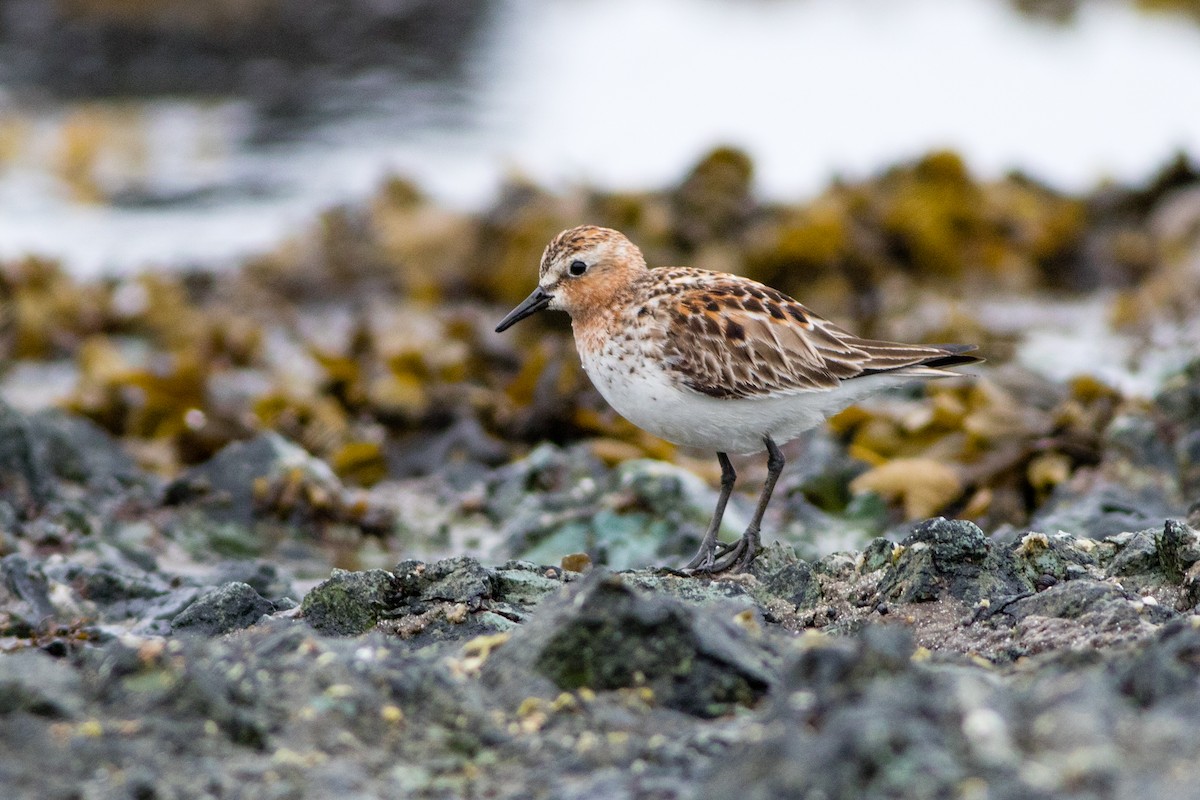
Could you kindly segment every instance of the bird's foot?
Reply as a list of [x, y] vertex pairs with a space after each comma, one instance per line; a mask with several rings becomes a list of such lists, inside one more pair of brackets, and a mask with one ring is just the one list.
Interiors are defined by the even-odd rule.
[[714, 564], [713, 573], [726, 571], [739, 572], [747, 570], [762, 549], [759, 532], [751, 527], [736, 541], [725, 552]]
[[684, 567], [683, 572], [690, 575], [714, 575], [728, 571], [737, 572], [747, 569], [762, 548], [757, 531], [747, 531], [742, 537], [731, 543], [716, 542], [711, 548], [704, 548]]
[[[726, 547], [720, 542], [712, 543], [706, 542], [701, 547], [697, 553], [688, 563], [684, 565], [681, 571], [686, 574], [710, 574], [718, 554], [718, 547]], [[720, 554], [724, 553], [723, 549]]]

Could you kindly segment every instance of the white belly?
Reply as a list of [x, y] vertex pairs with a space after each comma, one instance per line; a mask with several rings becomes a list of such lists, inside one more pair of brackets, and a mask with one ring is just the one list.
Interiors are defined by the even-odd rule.
[[832, 391], [815, 391], [784, 396], [746, 399], [720, 399], [701, 394], [675, 383], [667, 373], [652, 360], [631, 357], [625, 361], [589, 357], [581, 353], [583, 367], [600, 393], [615, 410], [630, 421], [660, 438], [681, 445], [737, 454], [757, 453], [765, 449], [763, 437], [770, 436], [778, 445], [787, 442], [863, 397], [899, 381], [878, 376], [856, 379]]

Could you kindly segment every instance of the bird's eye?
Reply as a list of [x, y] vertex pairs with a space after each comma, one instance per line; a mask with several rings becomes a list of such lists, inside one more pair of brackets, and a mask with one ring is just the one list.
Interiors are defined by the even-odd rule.
[[581, 260], [574, 260], [569, 267], [569, 273], [573, 276], [581, 276], [587, 269], [587, 264]]

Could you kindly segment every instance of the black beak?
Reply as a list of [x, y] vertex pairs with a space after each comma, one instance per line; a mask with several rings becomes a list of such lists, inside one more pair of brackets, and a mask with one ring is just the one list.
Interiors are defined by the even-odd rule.
[[500, 322], [496, 328], [496, 332], [502, 332], [521, 320], [547, 307], [553, 296], [543, 291], [540, 287], [535, 290]]

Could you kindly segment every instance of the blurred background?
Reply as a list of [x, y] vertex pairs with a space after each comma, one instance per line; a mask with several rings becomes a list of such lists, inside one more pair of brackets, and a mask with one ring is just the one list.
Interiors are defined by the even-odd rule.
[[[852, 409], [788, 451], [794, 461], [768, 525], [807, 554], [860, 543], [937, 512], [975, 519], [989, 531], [1045, 523], [1061, 508], [1142, 508], [1149, 517], [1178, 511], [1200, 488], [1200, 434], [1188, 433], [1193, 405], [1178, 383], [1200, 346], [1200, 3], [1162, 0], [654, 0], [490, 0], [465, 4], [415, 0], [0, 0], [0, 399], [18, 414], [60, 407], [114, 434], [142, 468], [166, 479], [227, 473], [211, 460], [228, 445], [278, 434], [302, 446], [320, 466], [257, 484], [243, 519], [307, 520], [339, 564], [353, 566], [365, 541], [384, 565], [404, 553], [473, 552], [551, 562], [580, 550], [615, 565], [648, 564], [691, 551], [708, 515], [718, 466], [710, 454], [682, 452], [631, 427], [603, 403], [580, 370], [565, 318], [545, 313], [500, 336], [494, 323], [532, 288], [542, 247], [559, 229], [586, 222], [622, 228], [656, 265], [686, 264], [747, 275], [781, 288], [835, 321], [878, 339], [977, 342], [988, 361], [978, 378], [938, 382]], [[750, 488], [763, 466], [753, 459], [737, 466]], [[1158, 472], [1131, 480], [1127, 454]]]
[[796, 200], [816, 194], [835, 176], [859, 177], [935, 148], [953, 148], [983, 178], [1021, 169], [1060, 190], [1082, 192], [1105, 180], [1139, 181], [1176, 151], [1200, 150], [1200, 19], [1192, 2], [1083, 0], [756, 0], [615, 0], [491, 0], [462, 4], [409, 0], [231, 0], [199, 7], [181, 0], [0, 0], [0, 256], [43, 255], [61, 258], [73, 275], [180, 265], [224, 266], [273, 246], [325, 207], [366, 198], [390, 174], [410, 178], [442, 204], [476, 211], [492, 200], [503, 178], [518, 173], [550, 188], [579, 184], [626, 190], [662, 187], [718, 143], [744, 148], [757, 165], [754, 188], [767, 198]]

